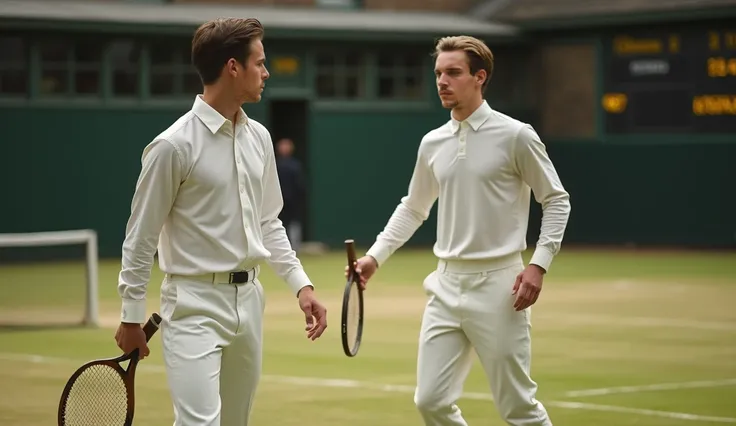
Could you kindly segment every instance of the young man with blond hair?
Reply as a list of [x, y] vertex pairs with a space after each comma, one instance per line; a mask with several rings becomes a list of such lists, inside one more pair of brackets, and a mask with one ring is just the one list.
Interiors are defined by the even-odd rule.
[[[545, 407], [535, 398], [537, 385], [530, 377], [530, 306], [536, 302], [541, 290], [543, 277], [560, 248], [570, 211], [569, 196], [562, 184], [542, 142], [532, 127], [491, 108], [482, 96], [493, 73], [494, 61], [491, 51], [482, 41], [469, 36], [444, 37], [436, 44], [435, 69], [437, 90], [443, 107], [451, 110], [449, 121], [426, 134], [420, 144], [408, 190], [371, 248], [356, 263], [364, 286], [380, 266], [411, 237], [428, 216], [435, 201], [439, 199], [437, 236], [434, 253], [439, 259], [437, 268], [426, 277], [423, 286], [428, 296], [420, 330], [415, 402], [426, 426], [467, 426], [456, 403], [471, 366], [471, 349], [475, 350], [486, 373], [498, 412], [507, 424], [515, 426], [552, 426]], [[543, 209], [541, 233], [529, 265], [524, 267], [521, 253], [525, 250], [531, 191]]]
[[140, 325], [146, 321], [146, 289], [157, 245], [160, 267], [166, 274], [161, 289], [161, 334], [163, 354], [174, 410], [174, 426], [247, 426], [262, 367], [262, 331], [265, 294], [258, 277], [262, 263], [268, 263], [289, 286], [305, 316], [307, 338], [320, 338], [326, 327], [326, 309], [315, 299], [313, 286], [292, 249], [278, 216], [283, 206], [272, 140], [266, 128], [246, 115], [240, 105], [260, 101], [268, 74], [262, 39], [265, 31], [257, 19], [228, 18], [206, 22], [197, 29], [192, 40], [192, 61], [204, 85], [203, 93], [196, 96], [192, 108], [154, 139], [143, 151], [142, 168], [133, 197], [131, 213], [127, 226], [118, 289], [122, 299], [121, 323], [115, 336], [119, 347], [126, 352], [138, 348], [143, 356], [150, 354]]

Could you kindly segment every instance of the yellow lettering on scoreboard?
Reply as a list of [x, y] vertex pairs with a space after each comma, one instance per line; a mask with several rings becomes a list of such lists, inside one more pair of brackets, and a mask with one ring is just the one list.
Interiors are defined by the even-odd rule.
[[615, 53], [623, 55], [632, 54], [649, 54], [662, 53], [664, 50], [663, 44], [661, 40], [653, 38], [635, 38], [627, 36], [619, 36], [614, 38], [613, 44]]
[[605, 111], [609, 113], [615, 114], [619, 114], [625, 111], [627, 104], [627, 98], [626, 94], [620, 93], [608, 93], [603, 96], [602, 101], [602, 105]]
[[272, 59], [272, 64], [275, 74], [296, 74], [299, 69], [299, 59], [294, 57], [286, 56], [280, 56]]
[[709, 46], [710, 50], [715, 51], [721, 50], [720, 49], [720, 37], [719, 33], [715, 32], [709, 32]]
[[669, 49], [670, 53], [679, 53], [680, 49], [680, 41], [679, 37], [675, 35], [671, 35], [669, 38]]
[[709, 47], [711, 51], [718, 51], [722, 49], [731, 50], [736, 50], [736, 32], [731, 31], [725, 32], [722, 34], [718, 32], [712, 31], [708, 33], [708, 41]]
[[716, 115], [736, 115], [736, 95], [700, 95], [693, 98], [693, 113], [699, 116], [703, 116], [707, 115], [711, 116]]
[[736, 32], [726, 32], [724, 36], [725, 44], [727, 49], [736, 49]]
[[708, 76], [715, 78], [732, 76], [736, 76], [736, 58], [710, 57], [707, 62], [707, 68]]

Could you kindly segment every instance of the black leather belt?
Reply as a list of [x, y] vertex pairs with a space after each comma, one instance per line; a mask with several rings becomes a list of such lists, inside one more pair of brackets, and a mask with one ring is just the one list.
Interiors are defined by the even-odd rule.
[[237, 272], [230, 272], [229, 277], [229, 283], [232, 284], [241, 284], [246, 283], [250, 281], [249, 271], [239, 271]]

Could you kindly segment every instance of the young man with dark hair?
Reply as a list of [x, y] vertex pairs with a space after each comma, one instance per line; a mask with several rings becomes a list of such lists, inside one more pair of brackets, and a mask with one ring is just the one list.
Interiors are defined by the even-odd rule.
[[[562, 184], [541, 140], [531, 126], [491, 108], [483, 97], [495, 67], [491, 50], [480, 40], [466, 35], [440, 38], [435, 51], [435, 73], [438, 95], [443, 106], [451, 111], [449, 121], [426, 134], [419, 145], [416, 162], [407, 193], [366, 255], [356, 262], [363, 286], [388, 258], [406, 242], [427, 218], [434, 203], [439, 199], [437, 237], [434, 250], [439, 266], [426, 277], [423, 285], [428, 298], [420, 330], [415, 401], [425, 425], [431, 426], [468, 426], [457, 404], [471, 366], [473, 349], [478, 356], [487, 376], [497, 409], [504, 421], [511, 426], [552, 426], [546, 408], [536, 398], [537, 385], [530, 377], [530, 310], [540, 294], [543, 278], [560, 247], [570, 211], [569, 196]], [[540, 236], [529, 264], [524, 266], [521, 253], [526, 247], [526, 235], [532, 190], [543, 211]]]
[[216, 19], [200, 26], [192, 40], [192, 61], [204, 85], [203, 94], [196, 96], [192, 109], [154, 139], [143, 151], [141, 170], [133, 197], [130, 217], [127, 224], [118, 289], [122, 299], [121, 323], [115, 335], [119, 347], [126, 352], [139, 348], [143, 357], [150, 354], [140, 325], [146, 321], [146, 291], [155, 252], [158, 248], [160, 268], [166, 273], [161, 289], [161, 333], [163, 352], [177, 426], [247, 426], [262, 366], [262, 323], [265, 304], [263, 288], [258, 279], [261, 263], [267, 262], [292, 290], [306, 319], [307, 338], [319, 339], [326, 327], [326, 310], [314, 295], [313, 286], [292, 249], [278, 215], [283, 206], [272, 141], [268, 129], [245, 114], [240, 105], [259, 101], [268, 76], [262, 39], [265, 31], [257, 19]]

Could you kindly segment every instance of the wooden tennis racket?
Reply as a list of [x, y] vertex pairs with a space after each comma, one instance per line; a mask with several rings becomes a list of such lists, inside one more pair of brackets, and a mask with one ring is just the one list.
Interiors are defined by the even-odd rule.
[[345, 242], [347, 254], [348, 268], [348, 275], [344, 290], [342, 306], [342, 321], [341, 332], [342, 344], [344, 352], [348, 357], [353, 357], [357, 355], [361, 343], [364, 318], [364, 310], [363, 291], [360, 286], [360, 278], [355, 269], [356, 255], [355, 253], [354, 240], [348, 238]]
[[[135, 405], [134, 392], [134, 379], [139, 357], [138, 348], [130, 353], [114, 358], [94, 360], [83, 365], [74, 372], [68, 381], [62, 393], [58, 410], [58, 426], [64, 426], [132, 426]], [[155, 312], [143, 327], [147, 342], [155, 334], [159, 327], [162, 318]], [[127, 361], [127, 370], [122, 366]]]

